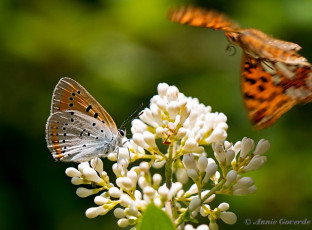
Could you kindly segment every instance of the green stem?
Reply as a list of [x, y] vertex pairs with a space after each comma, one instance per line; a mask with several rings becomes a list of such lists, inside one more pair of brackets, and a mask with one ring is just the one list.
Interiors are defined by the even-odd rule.
[[169, 147], [168, 154], [168, 158], [166, 162], [165, 169], [166, 185], [168, 189], [170, 189], [172, 184], [172, 167], [173, 159], [172, 161], [173, 149], [173, 144], [170, 144]]

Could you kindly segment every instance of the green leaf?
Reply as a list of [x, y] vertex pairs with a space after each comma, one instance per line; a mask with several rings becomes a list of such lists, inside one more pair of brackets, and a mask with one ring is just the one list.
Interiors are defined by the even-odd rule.
[[168, 215], [163, 211], [154, 205], [150, 204], [147, 208], [143, 214], [141, 221], [138, 223], [137, 228], [139, 230], [147, 230], [145, 229], [154, 230], [175, 230], [175, 227]]

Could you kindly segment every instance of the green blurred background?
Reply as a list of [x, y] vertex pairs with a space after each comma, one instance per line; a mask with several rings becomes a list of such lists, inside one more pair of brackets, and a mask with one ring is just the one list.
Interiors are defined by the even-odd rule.
[[[29, 0], [0, 0], [0, 69], [2, 82], [0, 88], [1, 161], [0, 170], [0, 229], [53, 229], [57, 230], [80, 229], [118, 229], [115, 217], [111, 214], [90, 220], [85, 217], [85, 209], [95, 205], [92, 198], [79, 198], [64, 171], [71, 164], [55, 163], [46, 146], [45, 137], [45, 124], [49, 114], [52, 92], [59, 79], [66, 76], [76, 79], [107, 109], [119, 126], [143, 101], [147, 107], [150, 98], [156, 93], [156, 87], [159, 82], [174, 84], [186, 95], [199, 98], [202, 103], [212, 106], [213, 111], [224, 112], [228, 118], [228, 141], [236, 142], [246, 135], [254, 139], [267, 138], [271, 143], [267, 164], [260, 170], [248, 174], [254, 178], [259, 191], [255, 194], [243, 197], [219, 196], [212, 206], [224, 201], [230, 202], [230, 210], [236, 213], [239, 218], [235, 226], [220, 224], [220, 229], [311, 229], [311, 226], [246, 226], [243, 221], [247, 218], [254, 220], [259, 218], [268, 220], [284, 218], [291, 220], [312, 219], [312, 166], [311, 142], [312, 136], [312, 104], [297, 106], [286, 114], [272, 127], [262, 131], [255, 131], [247, 120], [240, 94], [239, 68], [241, 52], [239, 47], [235, 56], [226, 55], [225, 48], [228, 43], [222, 32], [179, 25], [166, 21], [165, 16], [168, 7], [182, 2], [169, 0], [57, 0], [51, 1]], [[263, 0], [259, 1], [241, 0], [232, 1], [218, 0], [201, 0], [193, 3], [220, 10], [245, 27], [254, 27], [276, 37], [300, 44], [304, 48], [300, 53], [312, 61], [312, 0]]]

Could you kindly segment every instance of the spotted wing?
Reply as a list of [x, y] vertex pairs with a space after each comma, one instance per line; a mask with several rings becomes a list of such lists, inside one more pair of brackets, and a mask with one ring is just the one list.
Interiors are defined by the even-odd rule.
[[181, 24], [185, 24], [193, 26], [204, 27], [231, 32], [233, 32], [239, 29], [239, 25], [229, 19], [225, 15], [213, 10], [208, 10], [200, 7], [190, 6], [183, 6], [173, 7], [169, 9], [168, 14], [168, 18], [173, 22], [177, 22]]
[[75, 110], [69, 110], [61, 112], [56, 112], [50, 115], [47, 122], [46, 129], [46, 137], [47, 145], [51, 152], [53, 157], [57, 160], [66, 161], [72, 161], [79, 162], [88, 161], [94, 158], [108, 153], [114, 150], [116, 145], [116, 137], [107, 126], [102, 123], [101, 121], [86, 114]]
[[58, 83], [54, 91], [52, 99], [51, 114], [61, 111], [71, 110], [75, 110], [79, 111], [96, 119], [107, 125], [116, 135], [117, 133], [117, 128], [115, 123], [111, 116], [107, 112], [93, 97], [86, 89], [77, 82], [72, 79], [68, 78], [62, 78]]
[[309, 103], [312, 99], [312, 74], [311, 67], [305, 66], [288, 65], [280, 62], [272, 62], [268, 60], [255, 59], [246, 54], [243, 53], [241, 73], [241, 88], [244, 102], [247, 112], [249, 118], [256, 128], [261, 129], [271, 126], [282, 115], [298, 103]]

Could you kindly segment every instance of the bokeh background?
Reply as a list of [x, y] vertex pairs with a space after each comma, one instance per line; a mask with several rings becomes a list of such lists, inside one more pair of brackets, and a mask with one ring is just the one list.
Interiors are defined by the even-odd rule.
[[[220, 224], [220, 229], [311, 229], [312, 226], [246, 226], [244, 221], [247, 217], [254, 221], [259, 218], [267, 220], [284, 218], [290, 220], [312, 219], [312, 142], [312, 103], [304, 106], [296, 106], [271, 127], [262, 131], [255, 131], [247, 120], [240, 94], [239, 68], [241, 52], [238, 47], [235, 56], [230, 56], [224, 51], [228, 43], [221, 31], [177, 25], [166, 20], [165, 15], [168, 7], [183, 2], [168, 0], [57, 0], [51, 1], [29, 0], [0, 0], [0, 130], [1, 134], [0, 193], [0, 229], [53, 229], [57, 230], [82, 229], [118, 229], [113, 213], [90, 220], [85, 217], [85, 210], [94, 205], [93, 198], [80, 198], [75, 195], [75, 188], [64, 173], [67, 166], [76, 164], [55, 163], [46, 146], [45, 137], [45, 124], [49, 114], [52, 92], [59, 79], [66, 76], [76, 79], [107, 109], [119, 126], [143, 101], [147, 107], [151, 97], [156, 93], [156, 87], [159, 82], [174, 84], [186, 95], [199, 98], [202, 103], [212, 106], [213, 110], [225, 113], [229, 119], [228, 141], [236, 142], [246, 135], [254, 139], [267, 138], [271, 143], [267, 164], [260, 170], [248, 174], [254, 178], [258, 191], [255, 195], [240, 197], [219, 196], [215, 203], [226, 201], [230, 203], [230, 210], [237, 214], [238, 220], [235, 226]], [[299, 53], [312, 61], [312, 0], [263, 0], [259, 1], [241, 0], [230, 1], [222, 0], [203, 0], [199, 1], [182, 1], [186, 3], [193, 3], [220, 10], [245, 27], [254, 27], [278, 38], [298, 43], [304, 48]]]

